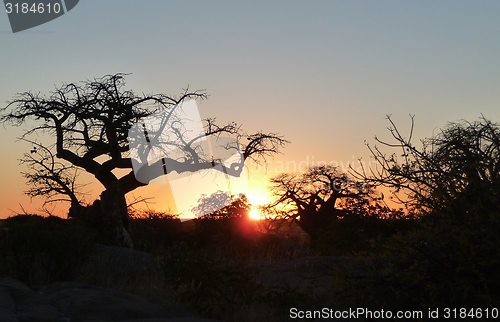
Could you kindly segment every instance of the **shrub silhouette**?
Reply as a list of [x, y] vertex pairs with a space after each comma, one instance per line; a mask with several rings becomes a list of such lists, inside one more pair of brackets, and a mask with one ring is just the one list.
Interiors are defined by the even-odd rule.
[[218, 210], [194, 220], [192, 234], [193, 240], [200, 244], [219, 246], [226, 248], [230, 245], [235, 248], [240, 250], [244, 249], [257, 237], [258, 233], [257, 225], [250, 220], [249, 213], [251, 206], [247, 198], [244, 195], [239, 198], [233, 200], [231, 204]]
[[[404, 193], [406, 199], [400, 199], [413, 214], [420, 218], [416, 227], [411, 231], [397, 234], [387, 242], [383, 255], [372, 259], [364, 268], [364, 279], [351, 279], [354, 284], [346, 287], [348, 298], [375, 305], [396, 308], [422, 309], [452, 307], [460, 308], [493, 307], [500, 305], [500, 280], [498, 273], [500, 254], [500, 238], [498, 234], [500, 223], [500, 126], [482, 117], [478, 122], [449, 123], [437, 136], [422, 140], [422, 148], [415, 147], [409, 139], [405, 139], [394, 126], [390, 130], [397, 142], [386, 145], [403, 149], [402, 162], [395, 155], [387, 156], [376, 148], [371, 150], [382, 169], [368, 180], [394, 188], [395, 193]], [[343, 277], [355, 277], [352, 273]]]
[[43, 217], [35, 215], [19, 215], [5, 219], [4, 229], [0, 233], [0, 261], [6, 265], [7, 275], [17, 278], [28, 284], [45, 284], [51, 282], [71, 279], [77, 272], [83, 262], [93, 251], [96, 240], [93, 232], [82, 224], [72, 220], [65, 220], [58, 217]]
[[182, 224], [178, 216], [168, 214], [161, 212], [150, 210], [144, 211], [137, 211], [132, 214], [130, 223], [131, 229], [131, 235], [133, 239], [137, 241], [135, 245], [136, 249], [153, 254], [161, 253], [165, 247], [172, 245], [174, 243], [183, 239], [183, 232]]

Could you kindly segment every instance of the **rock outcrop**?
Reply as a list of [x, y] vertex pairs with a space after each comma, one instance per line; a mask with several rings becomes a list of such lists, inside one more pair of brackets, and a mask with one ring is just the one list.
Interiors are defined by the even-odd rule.
[[36, 290], [17, 280], [10, 278], [1, 278], [0, 283], [0, 321], [5, 322], [102, 322], [106, 321], [139, 322], [204, 322], [215, 321], [198, 317], [178, 304], [160, 299], [149, 299], [123, 292], [74, 282], [59, 282], [44, 286]]

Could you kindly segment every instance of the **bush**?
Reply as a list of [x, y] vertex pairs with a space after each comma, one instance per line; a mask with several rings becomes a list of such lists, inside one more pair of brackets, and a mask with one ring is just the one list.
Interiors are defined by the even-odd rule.
[[178, 216], [171, 215], [160, 212], [152, 211], [143, 211], [145, 212], [136, 213], [131, 217], [130, 224], [130, 233], [136, 249], [154, 254], [161, 253], [163, 248], [183, 238], [183, 228]]
[[349, 279], [354, 283], [345, 286], [345, 291], [351, 295], [345, 298], [360, 300], [377, 305], [422, 309], [440, 307], [494, 307], [500, 305], [500, 277], [497, 272], [500, 260], [500, 238], [498, 234], [500, 224], [500, 125], [482, 117], [479, 121], [450, 123], [436, 136], [422, 140], [420, 149], [412, 143], [412, 129], [408, 138], [404, 137], [389, 118], [391, 125], [390, 131], [395, 142], [385, 142], [377, 139], [377, 143], [400, 150], [389, 155], [375, 147], [370, 149], [378, 165], [377, 171], [358, 173], [358, 176], [376, 185], [383, 185], [393, 188], [395, 196], [412, 212], [422, 218], [419, 227], [407, 233], [400, 233], [388, 240], [385, 252], [380, 256], [375, 256], [355, 279]]
[[6, 275], [19, 279], [28, 284], [46, 284], [51, 282], [71, 279], [83, 262], [92, 253], [96, 240], [95, 235], [86, 227], [82, 224], [73, 220], [67, 220], [57, 217], [43, 217], [35, 215], [18, 215], [5, 220], [3, 229], [0, 233], [0, 260], [6, 268]]
[[179, 292], [181, 301], [197, 311], [201, 314], [213, 317], [220, 317], [223, 312], [254, 301], [260, 290], [260, 285], [256, 280], [256, 270], [248, 267], [244, 263], [219, 251], [205, 249], [201, 250], [182, 244], [170, 249], [166, 255], [164, 264], [167, 284]]
[[[500, 222], [495, 216], [482, 213], [480, 221], [471, 216], [467, 224], [453, 220], [454, 216], [441, 215], [424, 220], [419, 228], [405, 234], [399, 233], [389, 241], [382, 256], [373, 257], [367, 264], [362, 265], [362, 278], [349, 279], [355, 275], [352, 271], [343, 276], [353, 283], [347, 288], [351, 302], [346, 304], [353, 305], [353, 298], [357, 301], [356, 305], [367, 304], [395, 309], [419, 309], [453, 307], [475, 308], [480, 307], [498, 307], [500, 303], [500, 277], [498, 270], [500, 263], [500, 238], [498, 234]], [[491, 218], [487, 224], [484, 220], [485, 216]]]
[[329, 229], [324, 232], [314, 244], [314, 250], [322, 255], [349, 256], [353, 256], [362, 254], [379, 253], [383, 251], [384, 245], [391, 237], [400, 232], [404, 232], [412, 229], [416, 224], [416, 220], [404, 219], [381, 219], [373, 217], [367, 217], [356, 215], [350, 215], [333, 222]]
[[219, 248], [215, 249], [199, 248], [181, 242], [167, 250], [164, 257], [164, 268], [166, 284], [166, 288], [172, 288], [176, 295], [174, 299], [196, 311], [203, 316], [226, 321], [282, 321], [290, 307], [310, 301], [309, 295], [298, 287], [292, 288], [286, 283], [274, 285], [268, 288], [263, 287], [259, 279], [259, 271], [256, 266], [252, 266], [249, 262]]

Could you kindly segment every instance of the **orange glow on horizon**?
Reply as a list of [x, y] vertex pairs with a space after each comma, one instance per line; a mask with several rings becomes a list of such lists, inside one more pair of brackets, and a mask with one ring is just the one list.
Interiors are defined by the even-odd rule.
[[249, 201], [252, 206], [259, 206], [264, 205], [268, 203], [273, 199], [265, 193], [263, 192], [257, 191], [253, 191], [255, 192], [250, 192], [246, 194], [245, 194]]

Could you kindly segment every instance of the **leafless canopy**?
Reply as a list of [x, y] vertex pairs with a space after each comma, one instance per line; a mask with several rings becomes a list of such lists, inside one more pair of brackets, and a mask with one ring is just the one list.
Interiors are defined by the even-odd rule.
[[399, 150], [391, 154], [385, 154], [380, 147], [367, 145], [377, 164], [376, 168], [365, 169], [360, 173], [350, 169], [357, 177], [368, 181], [373, 185], [383, 185], [393, 188], [394, 197], [411, 209], [427, 212], [435, 210], [442, 210], [459, 199], [468, 199], [472, 191], [490, 194], [498, 191], [500, 175], [500, 126], [482, 117], [479, 121], [473, 122], [463, 121], [449, 124], [433, 137], [420, 140], [421, 147], [415, 146], [412, 141], [414, 119], [411, 115], [411, 128], [407, 138], [400, 132], [389, 116], [387, 116], [391, 125], [388, 129], [394, 140], [393, 144], [374, 137], [381, 146]]
[[[112, 171], [116, 169], [132, 169], [127, 136], [130, 127], [144, 117], [148, 116], [161, 109], [173, 110], [179, 103], [189, 99], [206, 99], [208, 94], [199, 91], [191, 92], [185, 90], [178, 98], [161, 94], [137, 94], [130, 90], [125, 90], [124, 74], [117, 74], [81, 83], [68, 83], [57, 89], [48, 97], [32, 92], [21, 93], [3, 109], [0, 122], [20, 126], [30, 119], [37, 122], [37, 126], [25, 132], [22, 138], [26, 140], [33, 134], [48, 134], [55, 137], [54, 152], [51, 156], [47, 147], [39, 146], [39, 150], [48, 155], [42, 157], [44, 167], [51, 169], [54, 176], [50, 180], [56, 184], [51, 192], [68, 194], [66, 189], [56, 182], [62, 171], [67, 172], [70, 168], [75, 167], [91, 173], [106, 188], [118, 184], [123, 195], [144, 184], [135, 180], [133, 171], [119, 179]], [[235, 122], [221, 126], [216, 124], [216, 120], [213, 118], [205, 120], [206, 136], [228, 135], [236, 137], [243, 142], [244, 157], [256, 160], [276, 153], [287, 141], [277, 134], [271, 133], [245, 134]], [[189, 147], [192, 142], [183, 142], [182, 137], [183, 133], [179, 133], [178, 144], [185, 143], [181, 147], [186, 153], [182, 161], [170, 160], [172, 164], [192, 165], [192, 171], [212, 166], [212, 160], [202, 158]], [[35, 185], [40, 184], [46, 186], [36, 192], [31, 189], [31, 196], [50, 192], [48, 182], [39, 174], [28, 175], [29, 182]], [[23, 161], [37, 173], [41, 164], [28, 155]], [[54, 174], [55, 164], [60, 165], [60, 171]]]
[[31, 197], [43, 196], [46, 200], [45, 203], [64, 201], [69, 201], [73, 204], [79, 204], [86, 194], [82, 190], [85, 185], [77, 182], [79, 171], [77, 167], [58, 161], [50, 147], [46, 147], [37, 142], [24, 139], [24, 141], [31, 143], [33, 146], [29, 153], [25, 153], [20, 161], [27, 166], [28, 170], [22, 173], [30, 187], [25, 193]]
[[[337, 167], [324, 165], [320, 166], [312, 166], [304, 174], [292, 173], [283, 173], [272, 179], [272, 190], [277, 198], [272, 204], [279, 204], [283, 206], [292, 205], [296, 208], [302, 210], [309, 208], [317, 210], [321, 208], [328, 208], [333, 211], [339, 198], [357, 197], [366, 188], [364, 183], [349, 178], [347, 174], [339, 172]], [[299, 216], [297, 213], [291, 216]]]
[[[133, 91], [123, 89], [125, 74], [116, 74], [78, 84], [72, 83], [64, 85], [53, 92], [50, 97], [30, 92], [20, 93], [4, 110], [5, 114], [1, 116], [0, 121], [14, 125], [21, 125], [29, 119], [35, 120], [39, 125], [25, 132], [23, 139], [34, 133], [45, 133], [55, 137], [56, 157], [63, 160], [92, 174], [107, 188], [120, 180], [110, 171], [120, 168], [131, 168], [131, 162], [127, 153], [129, 149], [127, 138], [128, 129], [141, 118], [148, 115], [161, 108], [170, 108], [188, 98], [206, 98], [206, 94], [198, 92], [185, 92], [178, 98], [170, 97], [162, 94], [150, 95], [136, 95]], [[138, 187], [130, 174], [120, 179], [125, 193]]]
[[365, 183], [351, 178], [346, 174], [338, 171], [337, 167], [325, 165], [309, 167], [307, 171], [301, 174], [293, 173], [284, 173], [272, 179], [272, 191], [275, 196], [275, 201], [268, 206], [272, 208], [277, 206], [286, 210], [287, 218], [297, 222], [301, 227], [305, 231], [314, 239], [318, 234], [321, 229], [326, 229], [331, 220], [344, 216], [344, 212], [338, 208], [338, 204], [341, 199], [348, 198], [359, 198], [368, 193], [368, 188]]
[[[186, 90], [176, 97], [159, 94], [137, 94], [130, 90], [125, 89], [125, 74], [117, 74], [79, 83], [69, 83], [57, 88], [47, 97], [39, 93], [27, 92], [19, 94], [4, 108], [0, 110], [0, 122], [14, 126], [27, 125], [33, 121], [36, 126], [26, 131], [21, 138], [32, 144], [34, 152], [25, 155], [22, 161], [30, 170], [24, 174], [32, 188], [27, 193], [32, 196], [44, 195], [55, 200], [69, 200], [81, 210], [76, 181], [76, 169], [83, 170], [93, 175], [105, 188], [100, 197], [100, 203], [94, 202], [92, 212], [97, 212], [100, 217], [105, 216], [108, 229], [114, 231], [111, 243], [130, 246], [131, 242], [126, 230], [128, 219], [125, 194], [148, 183], [139, 182], [134, 174], [129, 143], [129, 130], [142, 119], [161, 111], [158, 115], [166, 115], [165, 124], [171, 124], [169, 140], [166, 144], [175, 148], [181, 154], [174, 157], [165, 155], [159, 160], [140, 169], [149, 176], [161, 175], [151, 169], [168, 165], [168, 171], [193, 172], [215, 166], [220, 161], [203, 154], [196, 142], [196, 138], [187, 139], [188, 130], [183, 127], [183, 122], [175, 117], [175, 112], [182, 102], [192, 99], [205, 99], [208, 95], [202, 91], [191, 92]], [[215, 119], [206, 119], [205, 124], [205, 133], [201, 133], [197, 136], [227, 136], [237, 139], [241, 142], [242, 162], [247, 158], [259, 161], [268, 156], [276, 153], [288, 142], [275, 133], [264, 133], [246, 134], [235, 122], [220, 126], [216, 124]], [[43, 145], [31, 137], [44, 134], [51, 136], [56, 140], [53, 145]], [[116, 169], [131, 170], [126, 174], [120, 177], [116, 175]], [[234, 164], [226, 172], [241, 171], [242, 167]], [[226, 146], [228, 150], [235, 146]]]

